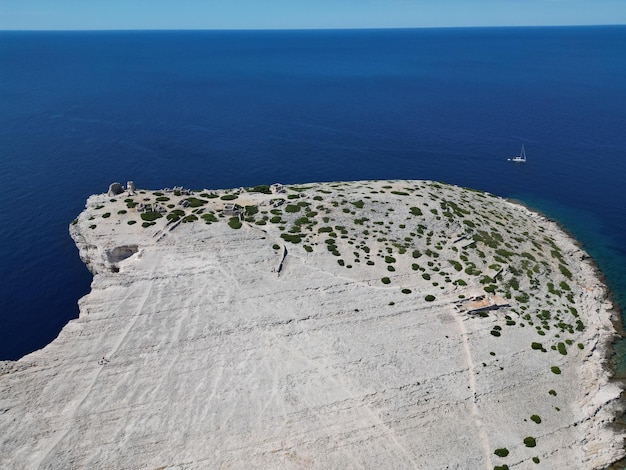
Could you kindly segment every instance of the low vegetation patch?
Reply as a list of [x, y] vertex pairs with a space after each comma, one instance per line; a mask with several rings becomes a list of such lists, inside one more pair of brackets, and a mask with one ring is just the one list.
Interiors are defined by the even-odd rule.
[[242, 225], [242, 224], [238, 217], [231, 217], [228, 222], [228, 224], [231, 228], [236, 229], [240, 229]]
[[526, 446], [531, 448], [536, 446], [536, 440], [534, 437], [528, 436], [530, 437], [526, 437], [523, 442]]
[[141, 219], [145, 221], [151, 222], [156, 220], [162, 217], [162, 213], [155, 211], [148, 211], [150, 212], [145, 212], [141, 214]]
[[296, 244], [301, 242], [303, 237], [304, 237], [304, 234], [288, 234], [284, 233], [280, 235], [285, 241], [287, 241]]
[[190, 197], [183, 200], [187, 202], [189, 206], [190, 207], [195, 208], [200, 207], [206, 204], [207, 204], [208, 201], [206, 200], [193, 197]]
[[499, 448], [494, 451], [494, 454], [500, 457], [504, 457], [508, 456], [509, 452], [508, 449], [504, 448]]

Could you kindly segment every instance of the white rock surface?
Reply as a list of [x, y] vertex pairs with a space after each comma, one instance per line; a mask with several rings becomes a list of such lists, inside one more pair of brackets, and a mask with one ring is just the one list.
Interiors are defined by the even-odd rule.
[[[0, 468], [358, 468], [489, 469], [506, 464], [511, 468], [600, 469], [624, 456], [623, 434], [612, 427], [622, 386], [608, 380], [606, 350], [614, 335], [605, 289], [581, 250], [553, 223], [517, 205], [489, 195], [430, 182], [396, 181], [314, 184], [287, 190], [278, 223], [245, 223], [235, 230], [218, 216], [225, 200], [193, 194], [207, 201], [199, 215], [218, 222], [167, 223], [165, 216], [144, 229], [138, 213], [121, 198], [95, 194], [70, 230], [82, 257], [94, 274], [91, 292], [80, 301], [80, 318], [70, 322], [50, 345], [0, 369]], [[463, 315], [455, 306], [462, 296], [484, 293], [483, 275], [494, 275], [500, 266], [504, 270], [495, 283], [501, 295], [512, 292], [511, 307], [488, 312], [486, 317]], [[242, 206], [259, 205], [255, 221], [272, 218], [269, 194], [241, 193], [235, 201]], [[189, 196], [138, 191], [134, 203], [166, 197], [189, 217], [195, 209], [178, 203]], [[470, 242], [481, 230], [504, 237], [497, 248], [517, 254], [499, 255], [483, 241]], [[299, 244], [280, 239], [306, 214], [295, 233], [307, 234]], [[584, 330], [561, 331], [557, 323], [575, 326], [577, 318], [584, 323]], [[336, 240], [338, 257], [325, 247], [329, 238]], [[539, 335], [542, 309], [552, 313]], [[550, 348], [567, 340], [565, 356]], [[528, 435], [537, 439], [535, 448], [523, 444]], [[493, 453], [502, 447], [510, 452], [505, 458]], [[533, 342], [541, 343], [546, 352], [530, 348]], [[422, 215], [411, 215], [410, 207], [420, 208]], [[301, 202], [299, 213], [286, 211]], [[462, 263], [458, 272], [449, 259]], [[472, 265], [483, 273], [465, 272]], [[509, 287], [515, 277], [520, 290]], [[557, 266], [565, 265], [571, 280]], [[320, 227], [331, 227], [334, 237]]]

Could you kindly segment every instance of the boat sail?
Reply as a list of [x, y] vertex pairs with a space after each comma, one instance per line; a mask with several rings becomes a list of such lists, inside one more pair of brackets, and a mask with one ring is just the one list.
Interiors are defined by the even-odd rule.
[[508, 160], [513, 162], [520, 163], [526, 163], [526, 155], [524, 147], [524, 145], [523, 144], [519, 155], [513, 158], [509, 158]]

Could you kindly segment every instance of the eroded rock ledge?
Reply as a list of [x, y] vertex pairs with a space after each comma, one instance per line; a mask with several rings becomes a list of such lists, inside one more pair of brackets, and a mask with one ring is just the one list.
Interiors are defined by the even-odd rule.
[[553, 223], [524, 208], [488, 194], [427, 181], [368, 181], [289, 186], [282, 193], [270, 194], [267, 187], [225, 191], [138, 191], [133, 195], [93, 195], [70, 229], [83, 260], [94, 274], [91, 292], [80, 301], [80, 317], [67, 325], [53, 343], [15, 363], [3, 364], [0, 374], [0, 468], [486, 468], [604, 468], [624, 456], [624, 434], [612, 427], [622, 386], [609, 380], [607, 349], [615, 335], [605, 289], [583, 251]]

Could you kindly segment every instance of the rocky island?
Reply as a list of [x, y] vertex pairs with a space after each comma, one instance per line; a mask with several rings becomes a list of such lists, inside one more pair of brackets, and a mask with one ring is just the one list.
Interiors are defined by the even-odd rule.
[[80, 317], [70, 322], [50, 345], [0, 368], [0, 468], [24, 468], [255, 468], [592, 469], [605, 468], [624, 457], [624, 430], [614, 425], [620, 409], [621, 384], [610, 380], [608, 362], [616, 315], [588, 255], [553, 222], [517, 204], [483, 192], [427, 181], [365, 181], [194, 191], [179, 188], [156, 191], [112, 186], [109, 194], [94, 195], [69, 229], [82, 258], [94, 275], [91, 292], [80, 300]]

